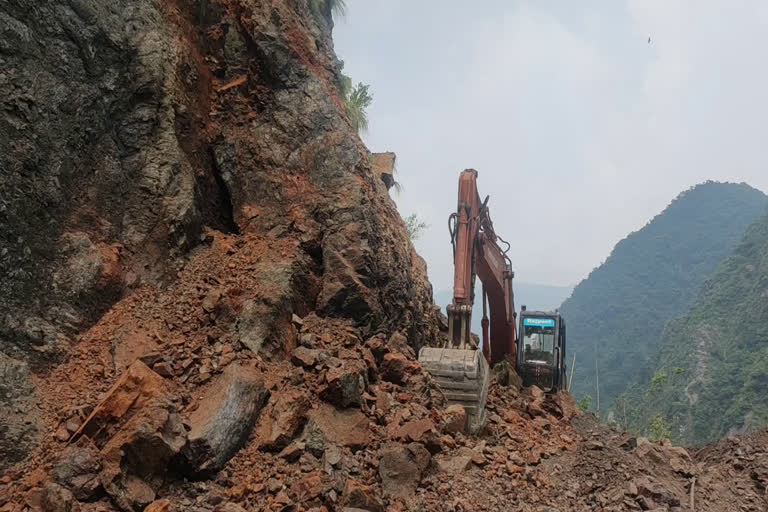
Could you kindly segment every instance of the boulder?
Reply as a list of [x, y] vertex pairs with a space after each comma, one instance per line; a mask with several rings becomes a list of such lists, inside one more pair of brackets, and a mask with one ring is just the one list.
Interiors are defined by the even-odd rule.
[[110, 473], [131, 473], [143, 478], [148, 478], [164, 475], [171, 459], [181, 452], [186, 443], [186, 433], [180, 415], [175, 412], [175, 405], [168, 403], [152, 403], [144, 406], [141, 410], [136, 412], [104, 446], [101, 451], [104, 468], [102, 475]]
[[298, 501], [302, 502], [313, 499], [319, 496], [324, 492], [326, 487], [322, 477], [322, 473], [318, 472], [313, 472], [294, 482], [290, 489], [292, 495], [295, 496]]
[[143, 512], [173, 512], [173, 507], [171, 503], [168, 499], [161, 499], [153, 502], [145, 508]]
[[298, 441], [291, 443], [287, 446], [279, 453], [279, 457], [283, 458], [290, 462], [294, 462], [298, 460], [304, 452], [306, 445], [302, 442]]
[[647, 459], [657, 463], [663, 464], [667, 462], [667, 456], [663, 454], [660, 448], [646, 438], [642, 437], [638, 437], [635, 441], [634, 453], [641, 459]]
[[374, 358], [374, 362], [378, 364], [382, 363], [384, 357], [389, 351], [386, 343], [381, 334], [378, 334], [365, 342], [364, 347], [370, 351]]
[[392, 497], [406, 498], [413, 494], [419, 484], [424, 473], [429, 465], [431, 458], [429, 451], [422, 445], [418, 443], [411, 443], [407, 445], [399, 444], [390, 444], [381, 450], [379, 460], [379, 473], [384, 493]]
[[77, 446], [70, 446], [61, 455], [54, 469], [54, 475], [56, 482], [70, 490], [75, 498], [80, 501], [86, 501], [95, 495], [101, 486], [99, 476], [102, 466], [98, 453], [93, 449]]
[[370, 443], [371, 439], [368, 418], [360, 410], [339, 410], [328, 404], [323, 404], [310, 412], [308, 421], [302, 437], [307, 449], [318, 457], [322, 456], [326, 444], [330, 443], [356, 450], [363, 448]]
[[458, 455], [454, 456], [444, 455], [439, 455], [435, 457], [435, 462], [438, 469], [441, 472], [449, 474], [461, 474], [472, 467], [473, 455]]
[[546, 417], [548, 414], [545, 403], [546, 396], [543, 390], [534, 385], [526, 389], [524, 394], [526, 399], [526, 411], [533, 417]]
[[647, 478], [642, 478], [635, 481], [638, 491], [638, 495], [649, 499], [656, 503], [660, 503], [665, 504], [671, 507], [680, 507], [680, 500], [677, 495], [660, 484], [652, 481]]
[[559, 391], [552, 396], [550, 401], [551, 405], [549, 409], [555, 417], [565, 420], [569, 420], [574, 417], [579, 416], [584, 414], [576, 407], [574, 396], [565, 391]]
[[409, 360], [403, 353], [391, 352], [384, 355], [382, 362], [381, 379], [398, 384], [403, 384], [408, 380], [409, 376], [418, 372], [421, 368], [418, 362], [413, 360]]
[[286, 447], [298, 434], [305, 422], [307, 412], [310, 406], [309, 398], [301, 391], [294, 389], [290, 389], [283, 391], [279, 391], [273, 395], [268, 406], [261, 415], [256, 430], [256, 435], [260, 449], [267, 451], [279, 451]]
[[103, 469], [100, 474], [100, 483], [117, 507], [127, 512], [142, 509], [154, 501], [156, 489], [162, 484], [170, 461], [181, 452], [186, 443], [186, 433], [180, 415], [176, 413], [173, 404], [150, 402], [136, 412], [106, 444], [102, 449]]
[[428, 417], [423, 419], [410, 421], [401, 426], [397, 431], [396, 438], [400, 440], [408, 442], [415, 441], [422, 441], [426, 433], [434, 430], [434, 424]]
[[211, 472], [219, 470], [240, 448], [247, 440], [259, 415], [269, 396], [259, 373], [250, 368], [234, 364], [227, 367], [206, 392], [198, 407], [191, 415], [189, 420], [190, 428], [188, 445], [184, 451], [185, 456], [196, 472]]
[[393, 352], [399, 352], [406, 355], [412, 359], [416, 359], [416, 355], [412, 347], [409, 345], [407, 337], [400, 332], [394, 332], [390, 337], [387, 343], [388, 348]]
[[221, 289], [216, 288], [211, 290], [203, 297], [201, 305], [203, 310], [207, 313], [214, 313], [220, 305], [223, 293]]
[[357, 480], [348, 477], [344, 487], [341, 503], [346, 507], [354, 509], [372, 512], [384, 512], [384, 505], [377, 499], [376, 499], [372, 488], [364, 485]]
[[465, 433], [467, 426], [467, 416], [466, 409], [461, 405], [455, 404], [449, 406], [444, 410], [442, 415], [444, 424], [443, 429], [444, 432], [453, 434], [456, 433]]
[[172, 388], [170, 383], [148, 367], [142, 361], [137, 359], [126, 369], [74, 435], [72, 441], [76, 440], [82, 435], [89, 437], [100, 447], [120, 428], [121, 420], [130, 411], [140, 410], [151, 401], [161, 399], [168, 399], [171, 395]]
[[59, 484], [53, 483], [49, 483], [43, 490], [41, 497], [40, 504], [43, 512], [78, 512], [80, 509], [80, 505], [71, 492]]
[[393, 399], [391, 394], [381, 389], [377, 389], [375, 394], [376, 398], [375, 406], [376, 406], [375, 412], [377, 417], [382, 420], [387, 416], [392, 408], [393, 403]]
[[298, 346], [293, 352], [291, 359], [294, 364], [306, 368], [310, 368], [317, 364], [321, 350], [309, 348], [302, 346]]
[[109, 495], [112, 501], [117, 507], [126, 512], [134, 512], [137, 510], [143, 510], [155, 501], [156, 496], [155, 491], [151, 485], [142, 479], [134, 475], [123, 473], [108, 481], [103, 481], [104, 488]]
[[320, 398], [335, 405], [344, 408], [352, 406], [360, 406], [362, 402], [362, 396], [366, 389], [366, 367], [360, 360], [344, 360], [340, 366], [329, 369], [326, 375], [326, 387], [320, 391]]
[[378, 366], [376, 362], [375, 358], [372, 353], [368, 348], [364, 347], [362, 349], [363, 360], [367, 368], [369, 381], [373, 382], [376, 380], [378, 372]]

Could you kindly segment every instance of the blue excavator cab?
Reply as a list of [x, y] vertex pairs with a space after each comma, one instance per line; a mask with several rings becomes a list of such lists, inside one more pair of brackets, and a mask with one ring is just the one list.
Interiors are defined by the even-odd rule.
[[559, 312], [528, 311], [523, 305], [518, 319], [519, 323], [517, 343], [517, 370], [525, 386], [535, 385], [547, 392], [554, 392], [567, 388], [566, 355], [566, 327], [565, 322]]

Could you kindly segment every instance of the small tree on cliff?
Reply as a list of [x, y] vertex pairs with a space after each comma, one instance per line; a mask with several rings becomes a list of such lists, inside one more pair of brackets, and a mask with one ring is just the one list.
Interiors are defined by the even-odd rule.
[[[369, 85], [360, 82], [356, 86], [352, 87], [347, 91], [342, 90], [343, 97], [343, 101], [348, 118], [358, 133], [363, 133], [367, 131], [368, 125], [367, 109], [370, 105], [372, 101], [372, 97], [369, 91]], [[342, 89], [346, 88], [342, 85]], [[348, 80], [348, 77], [344, 77]]]
[[409, 239], [413, 242], [417, 240], [425, 229], [426, 229], [430, 226], [427, 223], [420, 219], [416, 213], [412, 213], [411, 215], [407, 216], [404, 220]]
[[346, 12], [346, 5], [345, 0], [310, 0], [310, 4], [315, 10], [329, 12], [335, 17], [340, 16], [344, 16]]

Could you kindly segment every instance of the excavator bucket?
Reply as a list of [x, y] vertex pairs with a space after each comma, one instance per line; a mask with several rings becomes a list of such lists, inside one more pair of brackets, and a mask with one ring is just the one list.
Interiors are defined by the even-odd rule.
[[424, 369], [432, 375], [449, 404], [458, 404], [464, 406], [467, 413], [469, 431], [474, 434], [483, 427], [486, 421], [486, 414], [485, 407], [487, 399], [489, 380], [489, 369], [485, 358], [480, 350], [425, 347], [419, 351], [419, 361]]

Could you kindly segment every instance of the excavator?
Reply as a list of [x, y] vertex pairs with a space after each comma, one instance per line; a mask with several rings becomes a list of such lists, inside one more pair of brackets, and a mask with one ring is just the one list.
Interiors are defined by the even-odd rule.
[[[467, 168], [459, 176], [457, 211], [448, 218], [454, 259], [454, 291], [452, 303], [447, 306], [448, 334], [446, 342], [440, 347], [423, 347], [419, 353], [419, 362], [434, 378], [449, 403], [463, 405], [467, 413], [471, 432], [478, 431], [486, 422], [485, 408], [489, 383], [489, 367], [505, 361], [512, 363], [526, 386], [535, 384], [547, 391], [555, 391], [564, 387], [565, 377], [565, 324], [559, 313], [527, 312], [523, 306], [519, 330], [523, 335], [521, 351], [517, 334], [512, 282], [514, 274], [509, 256], [510, 245], [495, 232], [488, 208], [489, 195], [481, 202], [477, 184], [478, 171]], [[482, 286], [482, 351], [471, 334], [471, 319], [475, 296], [475, 281], [479, 276]]]

